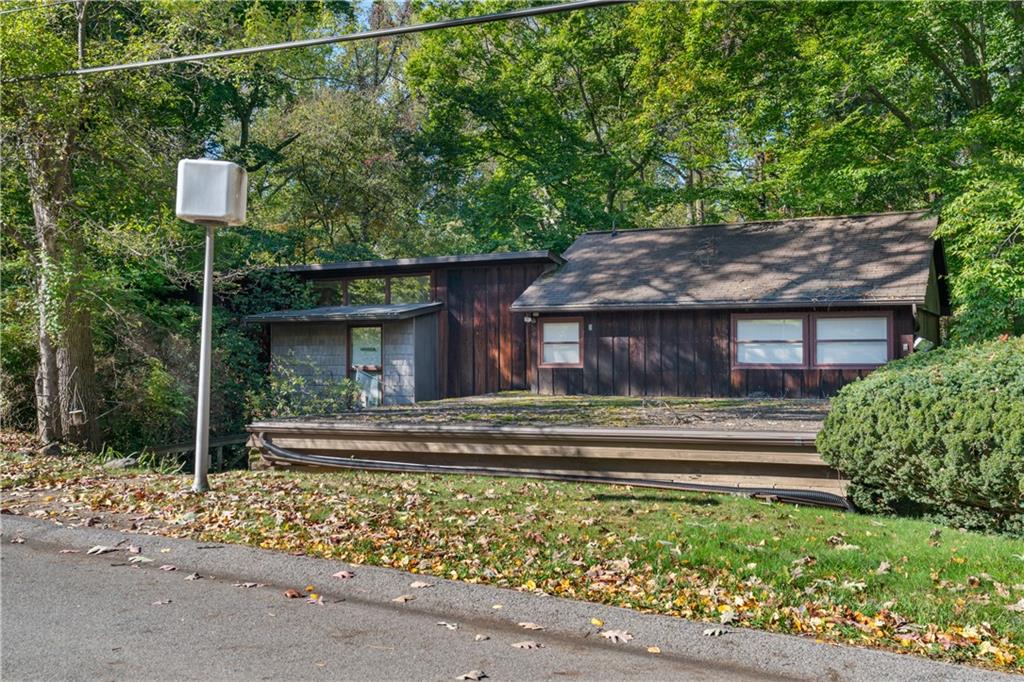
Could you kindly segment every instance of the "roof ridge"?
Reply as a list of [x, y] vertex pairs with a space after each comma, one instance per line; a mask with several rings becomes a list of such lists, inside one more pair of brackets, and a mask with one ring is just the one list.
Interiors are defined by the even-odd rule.
[[686, 229], [702, 228], [743, 227], [766, 224], [773, 224], [802, 221], [821, 220], [834, 220], [898, 215], [927, 214], [930, 209], [910, 210], [838, 215], [827, 215], [807, 216], [725, 223], [706, 223], [691, 225], [684, 225], [660, 227], [632, 228], [625, 228], [598, 230], [586, 230], [580, 236], [592, 234], [630, 233], [643, 232], [668, 231]]

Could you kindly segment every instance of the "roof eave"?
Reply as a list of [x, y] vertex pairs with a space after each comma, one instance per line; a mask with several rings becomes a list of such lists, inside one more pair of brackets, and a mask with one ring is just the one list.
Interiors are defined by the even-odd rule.
[[800, 308], [906, 306], [924, 304], [924, 298], [910, 299], [805, 299], [801, 300], [743, 301], [644, 303], [622, 303], [539, 305], [513, 303], [510, 307], [510, 311], [518, 313], [610, 312], [627, 311], [684, 310], [754, 308]]
[[365, 313], [324, 313], [304, 315], [277, 315], [273, 313], [250, 315], [242, 318], [243, 322], [261, 324], [308, 322], [372, 322], [397, 321], [416, 317], [435, 312], [442, 307], [442, 302], [432, 302], [414, 308], [389, 312]]

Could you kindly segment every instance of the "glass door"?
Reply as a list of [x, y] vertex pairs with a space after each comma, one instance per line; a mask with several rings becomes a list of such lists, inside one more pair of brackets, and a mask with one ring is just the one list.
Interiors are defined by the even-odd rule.
[[361, 403], [366, 407], [374, 407], [382, 405], [382, 328], [378, 326], [349, 327], [349, 340], [351, 376], [361, 388]]

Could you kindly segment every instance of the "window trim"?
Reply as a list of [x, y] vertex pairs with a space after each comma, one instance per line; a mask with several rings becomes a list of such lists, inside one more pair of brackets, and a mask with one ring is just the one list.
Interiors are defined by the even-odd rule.
[[[809, 312], [799, 313], [733, 313], [730, 320], [731, 328], [731, 369], [819, 370], [873, 370], [894, 359], [894, 314], [892, 310], [865, 310], [860, 311]], [[850, 318], [849, 317], [886, 318], [886, 361], [879, 364], [856, 363], [852, 364], [820, 364], [816, 363], [817, 351], [817, 320], [831, 318]], [[803, 360], [802, 364], [742, 363], [738, 360], [739, 345], [737, 329], [738, 321], [744, 319], [801, 319], [803, 323]], [[852, 341], [877, 341], [881, 339], [848, 339]], [[829, 341], [841, 341], [841, 339], [833, 339]]]
[[[732, 367], [738, 369], [808, 369], [810, 365], [810, 358], [808, 353], [809, 315], [805, 313], [780, 314], [776, 313], [733, 313], [731, 321], [731, 353]], [[772, 363], [743, 363], [739, 361], [738, 355], [741, 343], [738, 339], [738, 321], [746, 319], [788, 320], [795, 319], [801, 320], [802, 330], [802, 363], [782, 364]], [[794, 341], [760, 341], [764, 343], [794, 343]], [[757, 340], [743, 342], [743, 343], [758, 342]]]
[[[891, 310], [884, 311], [848, 311], [817, 313], [810, 314], [813, 321], [811, 325], [810, 348], [811, 354], [809, 358], [812, 367], [816, 369], [855, 369], [874, 370], [894, 359], [893, 347], [894, 331], [894, 316]], [[817, 319], [850, 318], [852, 317], [866, 318], [871, 317], [882, 317], [886, 319], [886, 359], [883, 363], [875, 364], [857, 363], [841, 364], [837, 363], [821, 364], [816, 363], [818, 342], [817, 335]], [[826, 343], [830, 341], [872, 341], [876, 342], [882, 339], [829, 339]]]
[[[584, 365], [584, 317], [580, 316], [571, 316], [567, 317], [541, 317], [537, 318], [538, 335], [538, 368], [582, 368]], [[579, 348], [579, 361], [576, 363], [550, 363], [544, 362], [544, 325], [547, 323], [558, 323], [573, 322], [578, 324], [578, 328], [579, 334], [577, 343]]]

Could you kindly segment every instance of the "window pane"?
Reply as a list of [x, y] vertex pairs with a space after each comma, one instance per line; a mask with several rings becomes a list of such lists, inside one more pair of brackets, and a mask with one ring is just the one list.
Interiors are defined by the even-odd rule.
[[349, 301], [351, 305], [373, 305], [385, 303], [385, 282], [383, 278], [368, 278], [366, 279], [357, 279], [349, 281]]
[[846, 342], [826, 341], [817, 343], [816, 356], [816, 363], [821, 365], [836, 364], [876, 365], [885, 363], [887, 359], [887, 341], [850, 341]]
[[816, 319], [816, 335], [818, 340], [841, 339], [887, 339], [887, 317], [825, 317]]
[[803, 340], [803, 319], [737, 319], [737, 341], [792, 341]]
[[353, 327], [351, 331], [351, 359], [354, 366], [372, 365], [377, 366], [381, 365], [382, 359], [382, 332], [381, 327]]
[[545, 343], [543, 350], [543, 364], [553, 363], [578, 364], [580, 359], [579, 343]]
[[339, 305], [342, 301], [341, 291], [340, 289], [341, 283], [337, 281], [328, 281], [324, 282], [314, 282], [313, 288], [317, 295], [318, 305], [327, 306]]
[[391, 277], [391, 303], [395, 304], [410, 303], [425, 303], [430, 302], [430, 279], [428, 275], [423, 276]]
[[545, 322], [543, 325], [543, 340], [545, 343], [556, 342], [565, 342], [578, 343], [579, 339], [579, 331], [580, 327], [578, 322]]
[[759, 343], [745, 342], [739, 344], [737, 350], [738, 362], [746, 364], [794, 364], [798, 365], [803, 363], [803, 342], [787, 343]]

